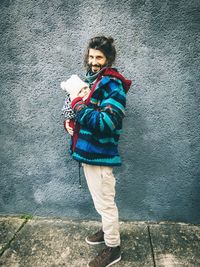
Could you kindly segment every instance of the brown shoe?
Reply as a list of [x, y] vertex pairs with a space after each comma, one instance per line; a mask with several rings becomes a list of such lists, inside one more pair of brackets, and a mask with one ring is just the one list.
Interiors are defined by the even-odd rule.
[[100, 252], [97, 256], [96, 258], [89, 262], [90, 263], [86, 266], [89, 267], [107, 267], [112, 265], [116, 263], [121, 260], [121, 251], [120, 246], [116, 246], [118, 247], [107, 247]]
[[91, 245], [95, 245], [100, 244], [105, 242], [104, 239], [104, 232], [102, 230], [101, 228], [101, 230], [94, 234], [90, 236], [86, 237], [86, 239], [85, 239], [87, 243]]

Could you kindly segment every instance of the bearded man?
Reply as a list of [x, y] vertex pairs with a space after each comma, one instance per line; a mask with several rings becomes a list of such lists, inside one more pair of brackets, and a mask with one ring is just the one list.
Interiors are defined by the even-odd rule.
[[[87, 69], [86, 80], [91, 89], [89, 95], [79, 94], [72, 102], [72, 108], [76, 116], [76, 123], [79, 128], [77, 137], [75, 141], [74, 149], [71, 152], [74, 159], [82, 164], [89, 190], [91, 194], [96, 211], [100, 214], [102, 221], [102, 228], [96, 233], [86, 237], [86, 242], [91, 245], [96, 245], [101, 243], [105, 243], [105, 248], [92, 260], [88, 263], [87, 267], [104, 267], [109, 266], [121, 260], [121, 254], [118, 209], [115, 202], [115, 186], [116, 180], [113, 174], [113, 167], [121, 165], [121, 159], [118, 150], [118, 143], [122, 127], [122, 121], [125, 115], [126, 94], [131, 85], [131, 81], [126, 79], [114, 68], [112, 68], [116, 55], [113, 37], [98, 36], [93, 38], [89, 42], [85, 58], [85, 65]], [[69, 121], [67, 120], [64, 125], [69, 134], [73, 135], [76, 131], [69, 126]]]

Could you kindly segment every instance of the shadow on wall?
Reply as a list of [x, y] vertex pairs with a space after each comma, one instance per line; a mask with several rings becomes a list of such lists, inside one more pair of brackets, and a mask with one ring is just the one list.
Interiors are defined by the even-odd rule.
[[[179, 136], [171, 134], [164, 117], [161, 120], [154, 116], [146, 110], [144, 104], [139, 97], [136, 92], [135, 95], [128, 94], [127, 115], [124, 122], [124, 130], [121, 138], [120, 149], [122, 155], [123, 163], [122, 167], [118, 168], [116, 172], [117, 180], [117, 188], [120, 213], [121, 218], [126, 218], [127, 212], [130, 218], [141, 220], [140, 219], [154, 221], [165, 220], [189, 222], [198, 222], [200, 217], [198, 206], [198, 202], [199, 196], [198, 192], [199, 184], [196, 172], [198, 169], [197, 162], [191, 158], [191, 152], [187, 140], [177, 147], [175, 143], [180, 144]], [[183, 177], [189, 177], [186, 181]]]

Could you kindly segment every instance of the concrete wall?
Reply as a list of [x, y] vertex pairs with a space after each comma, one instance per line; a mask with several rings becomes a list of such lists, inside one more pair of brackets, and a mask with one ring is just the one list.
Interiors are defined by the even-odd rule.
[[84, 78], [83, 55], [89, 38], [97, 34], [112, 35], [116, 40], [118, 54], [117, 67], [128, 78], [133, 79], [133, 85], [128, 95], [127, 108], [127, 115], [124, 122], [124, 130], [121, 138], [120, 149], [123, 160], [123, 166], [115, 169], [117, 181], [117, 200], [121, 219], [158, 221], [164, 220], [200, 223], [199, 170], [199, 133], [200, 129], [199, 110], [199, 60], [198, 56], [199, 34], [199, 0], [188, 1], [156, 0], [100, 0], [75, 0], [71, 1], [57, 0], [0, 0], [0, 68], [1, 134], [0, 153], [1, 167], [0, 190], [0, 214], [18, 214], [25, 213], [46, 216], [64, 216], [70, 218], [97, 218], [85, 181], [81, 190], [78, 187], [78, 165], [70, 157], [66, 157], [68, 139], [63, 128], [61, 112], [64, 96], [60, 88], [61, 81], [76, 73]]

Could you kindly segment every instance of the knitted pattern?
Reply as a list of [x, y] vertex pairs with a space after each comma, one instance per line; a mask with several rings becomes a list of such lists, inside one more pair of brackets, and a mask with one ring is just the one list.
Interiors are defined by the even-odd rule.
[[94, 165], [113, 166], [121, 165], [121, 159], [118, 152], [118, 143], [122, 127], [122, 121], [125, 115], [126, 98], [126, 94], [124, 90], [124, 78], [123, 82], [118, 78], [111, 76], [104, 76], [97, 85], [90, 99], [88, 106], [82, 101], [75, 103], [73, 109], [76, 114], [76, 119], [81, 126], [75, 150], [73, 153], [73, 158], [80, 162]]

